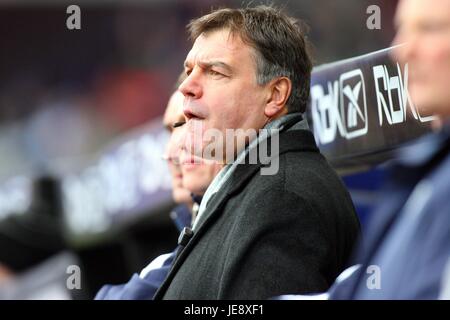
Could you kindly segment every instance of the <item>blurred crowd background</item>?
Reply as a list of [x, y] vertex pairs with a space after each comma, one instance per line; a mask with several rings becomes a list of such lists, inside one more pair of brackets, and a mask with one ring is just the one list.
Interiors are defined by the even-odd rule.
[[[185, 27], [189, 20], [207, 12], [213, 7], [242, 5], [243, 1], [217, 0], [117, 1], [78, 1], [81, 11], [81, 30], [67, 30], [65, 21], [68, 16], [64, 2], [17, 1], [0, 5], [0, 35], [2, 46], [0, 64], [0, 179], [20, 173], [52, 167], [51, 163], [59, 159], [74, 161], [95, 152], [114, 137], [153, 118], [161, 115], [189, 48]], [[331, 62], [388, 47], [393, 36], [392, 17], [396, 1], [346, 0], [304, 0], [300, 1], [272, 1], [277, 5], [283, 7], [294, 16], [304, 19], [310, 27], [309, 37], [314, 46], [316, 64]], [[366, 28], [367, 6], [378, 3], [382, 9], [382, 30], [370, 30]]]
[[[27, 189], [28, 195], [36, 191], [36, 177], [68, 175], [81, 170], [102, 154], [103, 150], [134, 131], [160, 119], [190, 46], [185, 30], [186, 24], [193, 18], [209, 12], [212, 8], [274, 3], [296, 17], [303, 19], [310, 27], [309, 35], [316, 65], [348, 58], [389, 47], [394, 34], [392, 20], [397, 1], [387, 0], [338, 0], [254, 1], [216, 0], [76, 1], [81, 10], [81, 30], [68, 30], [66, 26], [67, 6], [74, 3], [62, 1], [23, 1], [0, 1], [0, 198], [0, 219], [8, 219], [10, 211], [45, 210], [45, 206], [34, 198], [51, 200], [53, 195], [44, 193], [28, 197], [11, 189]], [[102, 283], [126, 281], [130, 275], [166, 249], [170, 251], [175, 242], [176, 229], [161, 221], [149, 228], [142, 222], [131, 224], [117, 237], [95, 245], [74, 246], [89, 277], [84, 297], [91, 297]], [[382, 30], [370, 30], [366, 27], [367, 7], [374, 4], [381, 6]], [[0, 256], [23, 255], [19, 249], [9, 245], [2, 245], [0, 236]], [[359, 196], [364, 210], [364, 201], [371, 202], [370, 193], [356, 192], [355, 197]], [[373, 187], [380, 178], [378, 173], [371, 173]], [[63, 243], [56, 243], [54, 250], [64, 249]], [[51, 185], [51, 180], [39, 181], [46, 186]], [[76, 243], [90, 243], [85, 239]]]

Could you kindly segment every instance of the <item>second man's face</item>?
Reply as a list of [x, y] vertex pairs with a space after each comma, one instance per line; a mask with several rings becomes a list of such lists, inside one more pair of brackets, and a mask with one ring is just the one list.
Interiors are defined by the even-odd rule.
[[202, 195], [206, 190], [222, 166], [212, 161], [206, 160], [199, 158], [193, 159], [191, 155], [187, 153], [183, 147], [183, 143], [186, 132], [185, 119], [182, 106], [184, 96], [179, 92], [175, 92], [172, 96], [170, 100], [164, 116], [164, 124], [170, 133], [170, 138], [167, 145], [166, 154], [172, 179], [173, 200], [178, 203], [190, 203], [191, 199], [190, 194]]
[[393, 44], [404, 44], [394, 50], [395, 57], [403, 64], [409, 63], [409, 80], [408, 87], [413, 101], [423, 115], [438, 114], [442, 116], [450, 116], [450, 0], [402, 0], [399, 4], [396, 16], [397, 34]]
[[183, 186], [183, 177], [179, 157], [184, 136], [182, 128], [185, 121], [182, 111], [183, 95], [179, 92], [175, 92], [171, 97], [165, 112], [163, 122], [170, 135], [166, 148], [165, 155], [168, 161], [169, 170], [172, 178], [172, 194], [173, 198], [176, 203], [191, 203], [190, 191]]

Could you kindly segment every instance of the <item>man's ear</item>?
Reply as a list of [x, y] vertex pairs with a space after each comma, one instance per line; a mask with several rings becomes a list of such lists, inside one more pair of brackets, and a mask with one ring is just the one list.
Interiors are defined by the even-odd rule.
[[283, 113], [287, 107], [286, 104], [292, 90], [292, 84], [290, 79], [286, 77], [280, 77], [271, 81], [268, 85], [269, 92], [268, 93], [268, 97], [266, 102], [266, 106], [264, 112], [268, 118], [272, 118], [277, 116]]

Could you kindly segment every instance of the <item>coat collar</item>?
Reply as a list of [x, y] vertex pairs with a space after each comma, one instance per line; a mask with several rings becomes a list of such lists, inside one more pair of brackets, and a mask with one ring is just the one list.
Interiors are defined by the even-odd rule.
[[[270, 151], [267, 153], [271, 154], [270, 158], [270, 162], [263, 162], [258, 158], [256, 163], [252, 164], [248, 161], [248, 157], [246, 157], [246, 161], [242, 164], [237, 165], [236, 169], [232, 174], [230, 178], [214, 196], [209, 201], [206, 208], [207, 214], [203, 215], [198, 223], [197, 233], [208, 219], [217, 211], [223, 202], [237, 192], [239, 192], [258, 171], [264, 167], [269, 167], [272, 161], [278, 161], [278, 157], [281, 155], [292, 151], [297, 152], [319, 152], [312, 134], [309, 130], [295, 130], [293, 131], [280, 132], [279, 143], [279, 152], [272, 155]], [[267, 144], [270, 148], [270, 143], [268, 140]]]

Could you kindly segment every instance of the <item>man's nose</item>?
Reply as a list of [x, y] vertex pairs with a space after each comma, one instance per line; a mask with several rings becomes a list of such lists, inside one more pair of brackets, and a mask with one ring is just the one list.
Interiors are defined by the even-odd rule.
[[187, 78], [183, 81], [179, 87], [179, 91], [186, 97], [188, 97], [198, 99], [202, 96], [202, 89], [200, 76], [200, 72], [196, 69], [194, 68]]

